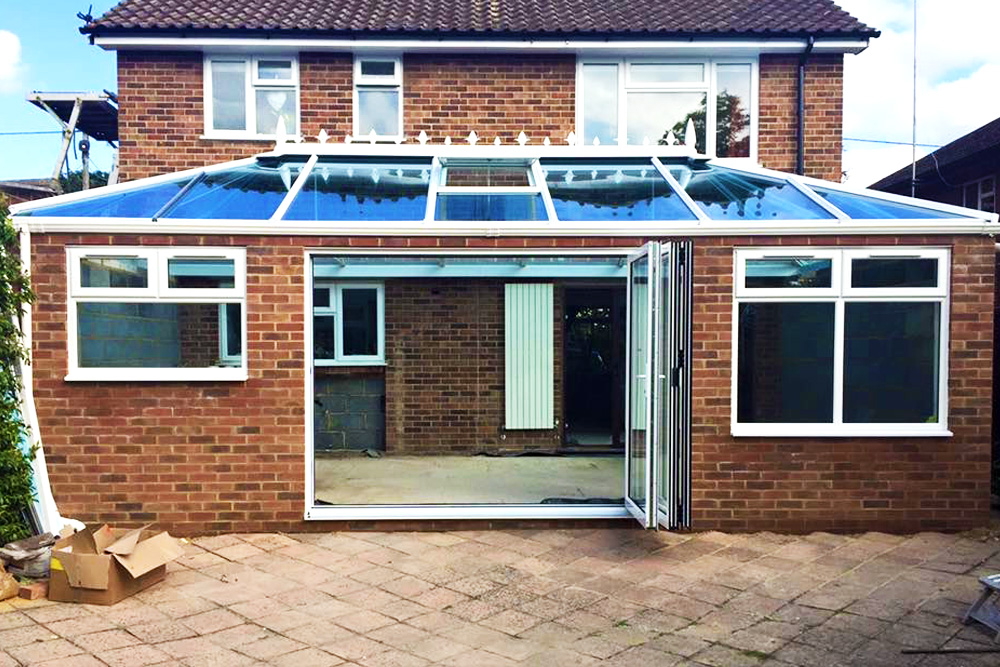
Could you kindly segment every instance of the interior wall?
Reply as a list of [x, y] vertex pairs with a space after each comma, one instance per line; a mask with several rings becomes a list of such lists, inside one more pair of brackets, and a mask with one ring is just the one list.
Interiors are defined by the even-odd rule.
[[557, 286], [554, 296], [554, 402], [556, 427], [544, 430], [507, 431], [504, 427], [504, 280], [427, 280], [410, 279], [385, 281], [386, 361], [386, 454], [424, 455], [498, 453], [557, 449], [562, 442], [563, 405], [562, 369], [563, 295]]

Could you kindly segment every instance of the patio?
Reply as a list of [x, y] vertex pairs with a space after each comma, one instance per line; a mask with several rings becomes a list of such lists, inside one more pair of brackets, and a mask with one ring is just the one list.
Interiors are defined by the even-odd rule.
[[700, 533], [693, 536], [632, 530], [492, 531], [476, 532], [281, 534], [227, 535], [194, 539], [164, 582], [110, 608], [18, 600], [0, 603], [0, 665], [242, 665], [247, 664], [400, 666], [605, 665], [996, 665], [997, 654], [902, 655], [902, 648], [990, 648], [991, 637], [981, 628], [963, 626], [959, 620], [977, 593], [976, 576], [1000, 569], [1000, 542], [996, 538], [926, 533], [908, 537], [871, 533], [857, 536]]

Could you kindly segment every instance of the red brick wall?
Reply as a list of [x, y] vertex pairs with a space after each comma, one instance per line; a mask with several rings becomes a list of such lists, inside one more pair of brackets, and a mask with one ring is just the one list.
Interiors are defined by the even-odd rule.
[[548, 137], [555, 143], [562, 143], [575, 126], [575, 86], [576, 68], [574, 56], [532, 56], [528, 55], [464, 56], [420, 55], [415, 54], [404, 58], [404, 127], [406, 135], [415, 136], [423, 129], [433, 140], [440, 141], [446, 136], [461, 140], [474, 129], [485, 144], [499, 136], [504, 143], [512, 143], [522, 130], [537, 143]]
[[[131, 180], [246, 157], [269, 150], [274, 146], [272, 141], [203, 139], [204, 130], [203, 57], [201, 53], [120, 51], [118, 55], [118, 77], [120, 150], [119, 157], [122, 180]], [[352, 111], [352, 56], [348, 54], [301, 53], [299, 62], [302, 132], [313, 137], [322, 129], [338, 139], [351, 133]]]
[[[806, 68], [805, 175], [840, 182], [841, 176], [843, 108], [843, 56], [839, 54], [810, 55]], [[799, 56], [761, 55], [759, 64], [760, 80], [759, 107], [759, 161], [765, 167], [794, 173], [796, 167], [798, 102], [797, 91]]]
[[[957, 530], [985, 525], [989, 515], [989, 480], [992, 370], [994, 249], [988, 237], [928, 238], [841, 238], [806, 239], [740, 238], [697, 239], [695, 243], [693, 377], [694, 526], [727, 530], [838, 531], [889, 530], [898, 532], [926, 530]], [[949, 425], [954, 438], [737, 438], [730, 436], [730, 399], [733, 299], [733, 247], [752, 245], [781, 245], [935, 244], [953, 247], [950, 329]]]
[[[467, 454], [483, 452], [555, 449], [561, 445], [561, 429], [505, 431], [504, 351], [504, 281], [407, 280], [386, 282], [386, 388], [387, 454]], [[554, 297], [554, 402], [556, 423], [562, 425], [562, 291], [556, 286]]]
[[[32, 267], [38, 299], [33, 320], [34, 389], [52, 485], [62, 514], [85, 520], [135, 524], [153, 520], [181, 534], [220, 531], [328, 529], [331, 525], [302, 522], [304, 487], [304, 248], [358, 246], [484, 247], [639, 246], [644, 239], [559, 238], [499, 239], [252, 237], [124, 237], [33, 234]], [[936, 244], [952, 246], [950, 425], [955, 435], [949, 438], [734, 438], [730, 436], [732, 252], [735, 245], [780, 245], [781, 238], [695, 239], [694, 387], [694, 525], [697, 530], [959, 530], [985, 524], [988, 518], [992, 352], [993, 242], [988, 237], [926, 238], [788, 238], [786, 244]], [[243, 382], [153, 383], [66, 383], [66, 244], [133, 244], [238, 245], [247, 247], [249, 381]]]
[[[561, 141], [575, 126], [575, 61], [573, 56], [455, 56], [411, 54], [404, 58], [404, 132], [412, 138], [424, 129], [435, 141], [447, 135], [458, 141], [474, 128], [486, 143], [497, 136], [509, 144], [522, 129], [537, 142], [546, 136]], [[129, 180], [248, 156], [271, 149], [271, 141], [204, 140], [204, 110], [201, 53], [119, 51], [118, 56], [122, 180]], [[840, 181], [841, 167], [842, 87], [842, 55], [812, 55], [807, 70], [806, 172], [810, 175]], [[300, 57], [300, 95], [302, 132], [313, 137], [323, 128], [337, 142], [352, 131], [352, 57], [348, 54], [303, 53]], [[788, 171], [795, 170], [797, 56], [765, 56], [760, 57], [759, 152], [761, 162], [768, 167]]]

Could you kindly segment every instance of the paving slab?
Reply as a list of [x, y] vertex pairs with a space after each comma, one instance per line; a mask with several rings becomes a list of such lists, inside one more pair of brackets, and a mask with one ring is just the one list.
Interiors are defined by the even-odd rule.
[[430, 532], [226, 535], [191, 539], [163, 582], [111, 607], [28, 601], [0, 602], [0, 666], [48, 664], [64, 667], [171, 665], [218, 667], [249, 665], [400, 667], [447, 666], [547, 667], [600, 665], [821, 667], [828, 665], [994, 665], [996, 655], [965, 654], [962, 659], [903, 655], [903, 648], [993, 647], [993, 634], [960, 621], [979, 591], [977, 576], [1000, 569], [1000, 542], [989, 534], [979, 535], [831, 535], [645, 533], [638, 530], [581, 529]]

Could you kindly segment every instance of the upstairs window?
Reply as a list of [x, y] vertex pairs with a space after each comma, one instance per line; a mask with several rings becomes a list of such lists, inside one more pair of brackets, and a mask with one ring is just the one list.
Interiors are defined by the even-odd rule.
[[757, 75], [755, 62], [688, 59], [626, 59], [622, 60], [587, 60], [582, 62], [579, 76], [577, 125], [579, 133], [586, 144], [619, 145], [668, 145], [674, 142], [683, 144], [690, 132], [697, 152], [718, 157], [750, 158], [756, 155], [756, 101], [754, 93]]
[[995, 177], [992, 176], [966, 184], [963, 189], [963, 204], [965, 207], [989, 212], [996, 212], [996, 181]]
[[280, 134], [291, 136], [298, 133], [298, 109], [299, 85], [297, 59], [290, 57], [211, 56], [205, 59], [205, 136], [224, 138], [257, 137], [273, 137]]
[[354, 136], [360, 139], [368, 139], [373, 133], [377, 139], [392, 140], [402, 137], [402, 60], [398, 58], [384, 58], [360, 57], [355, 59], [354, 78]]

